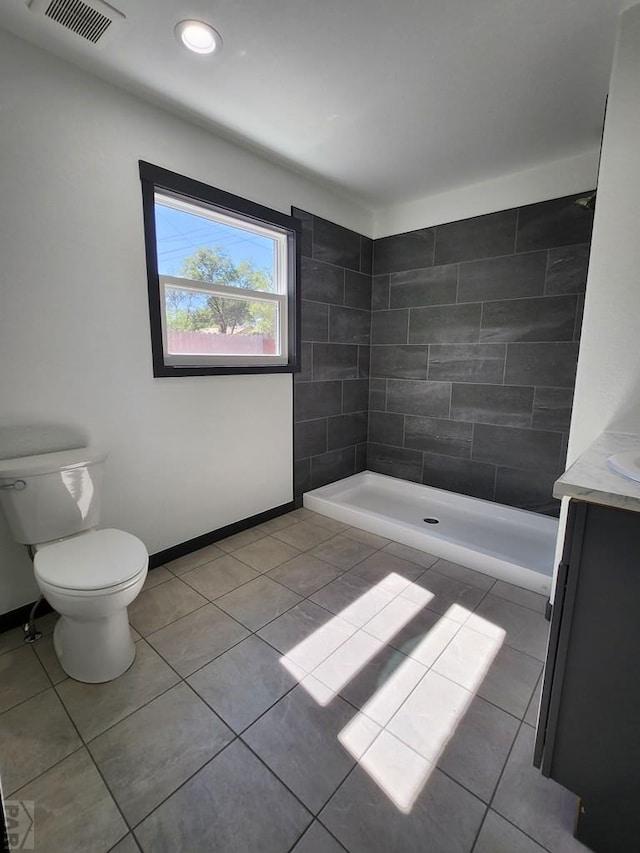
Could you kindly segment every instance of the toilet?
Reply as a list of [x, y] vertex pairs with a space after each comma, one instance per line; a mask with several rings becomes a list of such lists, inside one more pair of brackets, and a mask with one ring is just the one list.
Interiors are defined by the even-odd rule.
[[148, 553], [144, 544], [132, 534], [118, 529], [97, 529], [100, 514], [101, 490], [106, 452], [93, 448], [82, 448], [0, 460], [0, 500], [15, 540], [31, 547], [35, 577], [42, 594], [60, 615], [54, 630], [54, 648], [64, 671], [77, 681], [99, 683], [115, 679], [130, 667], [135, 657], [135, 647], [129, 626], [127, 608], [140, 592], [147, 574]]

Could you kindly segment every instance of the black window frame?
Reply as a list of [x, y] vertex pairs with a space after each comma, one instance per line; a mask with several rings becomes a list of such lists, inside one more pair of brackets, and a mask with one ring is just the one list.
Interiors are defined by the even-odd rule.
[[[142, 187], [143, 214], [153, 371], [155, 377], [289, 373], [297, 372], [300, 368], [301, 358], [300, 315], [301, 296], [300, 292], [302, 227], [300, 220], [239, 196], [140, 160], [139, 170]], [[163, 344], [160, 287], [157, 257], [155, 210], [155, 191], [165, 191], [179, 195], [192, 202], [212, 205], [230, 214], [255, 220], [260, 224], [281, 228], [290, 232], [288, 265], [287, 309], [287, 364], [190, 365], [180, 366], [166, 364]]]

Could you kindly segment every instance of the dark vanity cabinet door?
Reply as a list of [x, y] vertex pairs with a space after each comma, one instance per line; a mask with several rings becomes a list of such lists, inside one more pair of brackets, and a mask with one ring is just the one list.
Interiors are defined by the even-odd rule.
[[558, 576], [533, 763], [581, 798], [575, 837], [598, 853], [629, 853], [640, 850], [640, 513], [571, 500], [563, 557]]

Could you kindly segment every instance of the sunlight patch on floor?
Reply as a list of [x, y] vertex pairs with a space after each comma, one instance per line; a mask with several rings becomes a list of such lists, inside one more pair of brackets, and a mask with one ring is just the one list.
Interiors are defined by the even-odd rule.
[[[362, 707], [338, 735], [339, 741], [401, 812], [409, 813], [479, 688], [506, 637], [503, 629], [458, 604], [452, 604], [425, 633], [417, 644], [408, 649], [408, 656], [397, 653], [400, 662], [382, 681]], [[435, 596], [429, 590], [395, 573], [391, 573], [281, 657], [280, 662], [321, 706], [326, 706], [417, 616]]]
[[[422, 587], [407, 581], [395, 573], [391, 573], [289, 651], [280, 659], [281, 663], [321, 705], [325, 706], [385, 647], [385, 643], [405, 627], [432, 598], [433, 594]], [[357, 628], [352, 621], [361, 622], [365, 614], [381, 628], [385, 638], [384, 642], [378, 637]], [[392, 588], [405, 589], [407, 584], [414, 587], [411, 600], [388, 597], [382, 594]]]
[[[469, 706], [504, 640], [505, 631], [493, 625], [492, 637], [462, 627], [442, 653], [432, 668], [416, 683], [410, 668], [416, 664], [410, 657], [403, 662], [339, 734], [339, 740], [403, 814], [409, 812]], [[427, 633], [413, 652], [419, 657], [423, 651], [422, 646], [433, 642], [432, 632], [441, 624], [437, 622], [433, 629]], [[371, 720], [386, 726], [376, 737], [372, 737]], [[371, 744], [363, 753], [363, 744], [368, 738]], [[443, 618], [450, 618], [452, 614], [447, 610]]]

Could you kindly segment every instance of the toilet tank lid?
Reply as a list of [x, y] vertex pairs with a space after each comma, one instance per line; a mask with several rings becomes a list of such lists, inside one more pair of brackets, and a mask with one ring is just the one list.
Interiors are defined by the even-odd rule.
[[54, 472], [63, 469], [69, 469], [103, 462], [107, 455], [106, 451], [95, 447], [84, 447], [86, 448], [73, 449], [0, 460], [0, 479], [33, 476]]
[[128, 532], [112, 529], [102, 529], [81, 534], [43, 547], [35, 553], [34, 568], [36, 577], [62, 589], [89, 591], [109, 588], [124, 582], [138, 574], [148, 563], [148, 552], [141, 540]]

